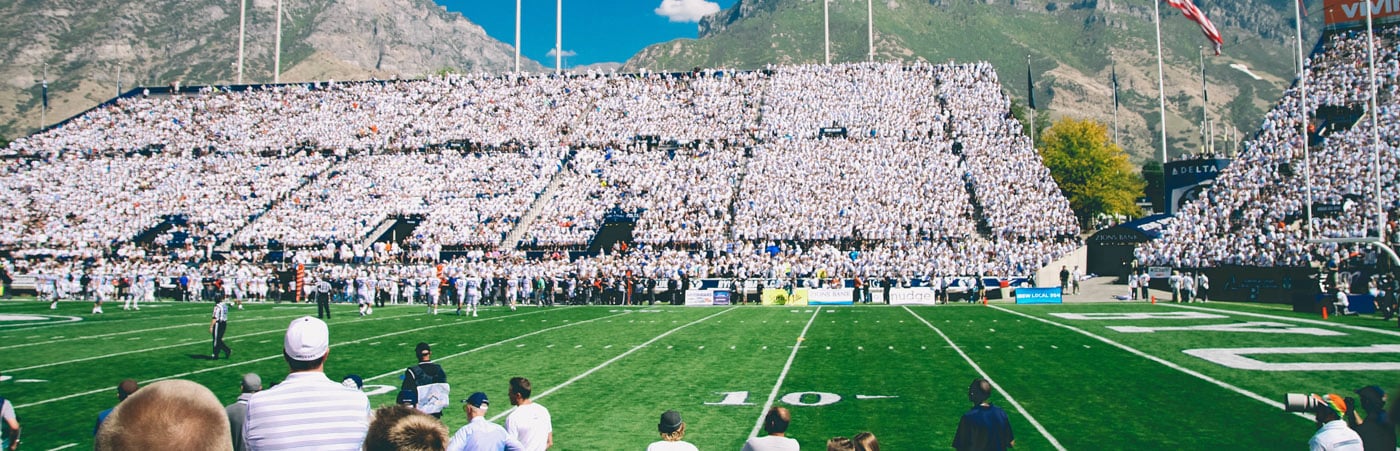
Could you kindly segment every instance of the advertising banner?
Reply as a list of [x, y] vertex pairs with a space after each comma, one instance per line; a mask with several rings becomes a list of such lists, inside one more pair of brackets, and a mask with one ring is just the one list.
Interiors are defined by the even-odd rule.
[[721, 306], [726, 306], [731, 305], [731, 294], [729, 290], [713, 290], [713, 300], [712, 305]]
[[[1367, 7], [1364, 1], [1352, 0], [1323, 0], [1325, 29], [1329, 31], [1365, 27], [1367, 14]], [[1371, 2], [1373, 22], [1375, 26], [1400, 22], [1400, 0], [1375, 0]]]
[[809, 289], [805, 288], [798, 288], [800, 289], [795, 289], [789, 298], [787, 305], [794, 306], [804, 306], [809, 305]]
[[1148, 273], [1151, 278], [1156, 279], [1165, 279], [1170, 277], [1172, 271], [1171, 267], [1161, 266], [1152, 266], [1148, 268]]
[[1231, 161], [1227, 159], [1197, 159], [1191, 160], [1169, 162], [1163, 167], [1166, 174], [1166, 188], [1170, 201], [1164, 206], [1166, 214], [1175, 214], [1184, 204], [1197, 198], [1204, 189], [1212, 185], [1219, 173], [1227, 167]]
[[714, 297], [711, 290], [699, 290], [694, 289], [685, 291], [685, 305], [690, 306], [708, 306], [713, 305]]
[[934, 291], [928, 288], [892, 288], [890, 291], [890, 305], [932, 305], [936, 304], [936, 297]]
[[760, 297], [762, 305], [786, 305], [789, 301], [789, 295], [786, 290], [774, 288], [767, 288], [762, 291]]
[[809, 289], [807, 296], [807, 305], [853, 305], [853, 289], [847, 288], [838, 288], [836, 289]]
[[1023, 287], [1015, 290], [1015, 304], [1058, 304], [1062, 303], [1062, 295], [1060, 287], [1039, 287], [1037, 288]]

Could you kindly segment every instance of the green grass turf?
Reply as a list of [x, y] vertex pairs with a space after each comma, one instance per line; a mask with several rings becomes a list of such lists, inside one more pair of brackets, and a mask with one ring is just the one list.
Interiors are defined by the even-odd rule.
[[[487, 415], [499, 423], [508, 410], [507, 379], [523, 375], [534, 382], [536, 401], [550, 409], [554, 420], [556, 449], [638, 449], [657, 439], [655, 425], [662, 410], [679, 409], [688, 424], [687, 440], [704, 449], [735, 449], [751, 434], [767, 403], [791, 408], [795, 417], [789, 435], [818, 450], [828, 438], [872, 430], [887, 449], [947, 449], [960, 414], [967, 409], [966, 384], [985, 371], [1000, 387], [992, 400], [1010, 414], [1019, 449], [1054, 449], [1051, 439], [1068, 449], [1284, 449], [1302, 447], [1313, 431], [1312, 422], [1239, 392], [1280, 401], [1284, 392], [1349, 392], [1364, 385], [1397, 386], [1400, 371], [1253, 371], [1227, 368], [1181, 352], [1202, 348], [1400, 345], [1400, 335], [1362, 317], [1312, 324], [1313, 316], [1252, 305], [1209, 303], [1196, 309], [1147, 304], [1011, 305], [690, 308], [682, 307], [524, 307], [515, 312], [487, 307], [478, 318], [426, 314], [419, 306], [389, 306], [361, 319], [351, 306], [337, 305], [330, 326], [333, 345], [326, 371], [333, 380], [353, 372], [364, 377], [374, 406], [391, 403], [417, 341], [433, 343], [434, 356], [450, 376], [453, 402], [443, 420], [453, 432], [467, 421], [456, 402], [474, 391], [486, 391], [493, 403]], [[94, 415], [115, 403], [115, 383], [129, 376], [145, 383], [168, 378], [190, 379], [211, 388], [226, 404], [236, 399], [240, 374], [257, 371], [269, 387], [287, 375], [281, 355], [282, 330], [293, 317], [315, 313], [314, 306], [255, 304], [231, 313], [228, 341], [234, 352], [230, 360], [207, 360], [209, 304], [157, 303], [131, 313], [109, 304], [104, 315], [89, 315], [90, 303], [71, 302], [51, 311], [45, 302], [3, 301], [0, 315], [37, 315], [36, 321], [0, 320], [0, 393], [16, 405], [26, 449], [89, 448]], [[1174, 327], [1248, 323], [1269, 322], [1340, 332], [1334, 336], [1188, 330], [1125, 333], [1109, 326]], [[1310, 354], [1252, 356], [1263, 362], [1398, 362], [1400, 354]], [[1221, 316], [1207, 319], [1082, 320], [1059, 317], [1055, 313], [1136, 313], [1198, 312]], [[1103, 341], [1108, 340], [1180, 367], [1176, 369]]]

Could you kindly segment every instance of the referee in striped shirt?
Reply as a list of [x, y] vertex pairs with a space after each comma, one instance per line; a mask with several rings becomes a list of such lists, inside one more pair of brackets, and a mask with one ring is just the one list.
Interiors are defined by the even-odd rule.
[[225, 355], [225, 359], [229, 358], [231, 354], [231, 349], [223, 342], [227, 327], [227, 323], [228, 305], [220, 298], [214, 306], [210, 327], [210, 332], [213, 336], [213, 348], [212, 359], [217, 359], [221, 349]]

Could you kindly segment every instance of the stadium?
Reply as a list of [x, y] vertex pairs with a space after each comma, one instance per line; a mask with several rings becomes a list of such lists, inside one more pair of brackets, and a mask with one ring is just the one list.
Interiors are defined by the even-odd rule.
[[[1353, 394], [1360, 387], [1400, 388], [1400, 334], [1393, 319], [1399, 201], [1400, 26], [1377, 27], [1372, 64], [1365, 29], [1329, 29], [1305, 60], [1303, 71], [1229, 160], [1197, 154], [1166, 163], [1168, 169], [1217, 164], [1210, 177], [1175, 185], [1168, 214], [1102, 227], [1083, 225], [1023, 125], [995, 68], [989, 62], [775, 64], [756, 70], [698, 69], [682, 73], [447, 74], [417, 79], [138, 88], [0, 149], [0, 253], [6, 257], [0, 320], [0, 396], [14, 406], [26, 450], [94, 446], [97, 413], [115, 405], [119, 382], [194, 381], [227, 405], [239, 399], [242, 375], [256, 372], [269, 390], [288, 376], [293, 329], [303, 316], [325, 317], [330, 339], [320, 353], [330, 380], [356, 374], [372, 408], [395, 404], [417, 343], [426, 343], [451, 384], [440, 420], [449, 435], [469, 422], [461, 407], [475, 391], [494, 401], [484, 418], [499, 424], [511, 413], [512, 377], [529, 377], [537, 403], [549, 407], [555, 449], [637, 449], [657, 440], [657, 415], [675, 409], [685, 417], [685, 440], [702, 449], [734, 449], [765, 433], [765, 415], [775, 406], [791, 411], [789, 435], [811, 450], [833, 438], [872, 432], [887, 449], [942, 449], [953, 444], [974, 378], [990, 380], [992, 403], [1005, 409], [1018, 449], [1281, 449], [1302, 447], [1317, 430], [1313, 413], [1286, 411], [1285, 393]], [[222, 305], [224, 354], [207, 352]]]

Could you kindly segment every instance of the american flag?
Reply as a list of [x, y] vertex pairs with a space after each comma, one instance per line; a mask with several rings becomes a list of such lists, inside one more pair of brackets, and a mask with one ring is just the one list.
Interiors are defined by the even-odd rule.
[[1216, 28], [1200, 9], [1195, 6], [1190, 0], [1164, 0], [1171, 6], [1182, 11], [1184, 16], [1200, 25], [1205, 36], [1212, 42], [1215, 55], [1220, 55], [1221, 47], [1224, 43], [1220, 33]]

